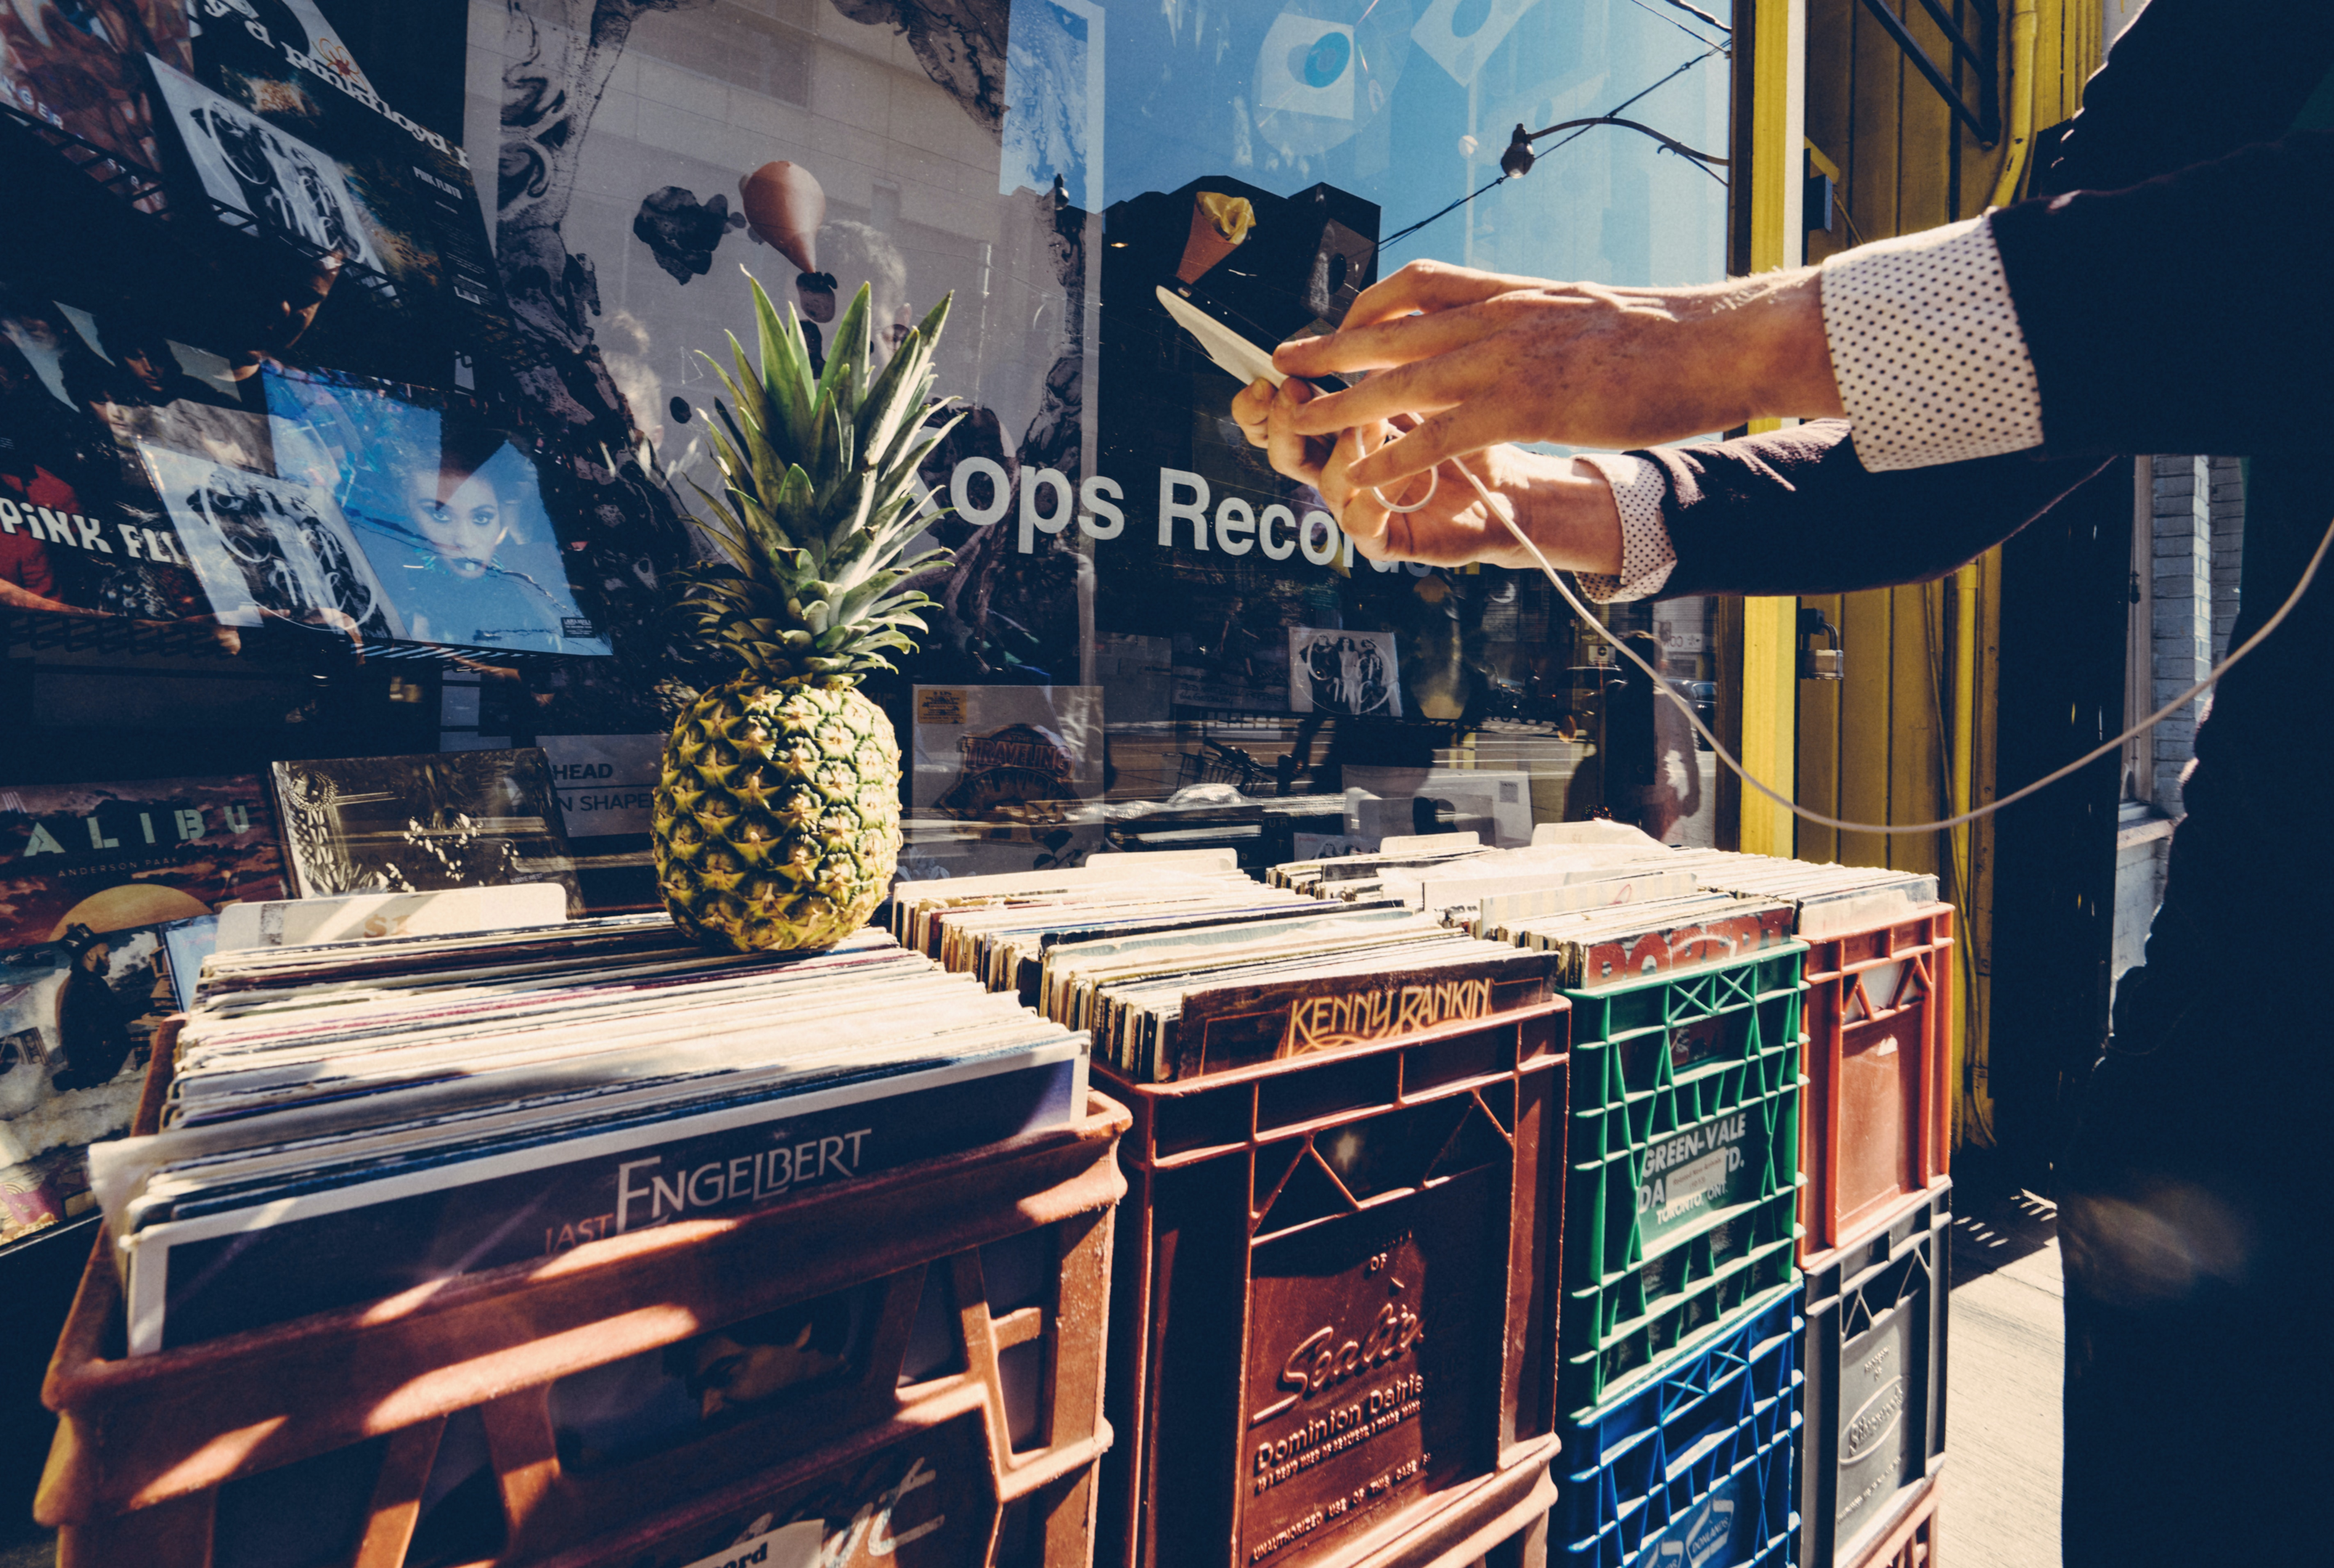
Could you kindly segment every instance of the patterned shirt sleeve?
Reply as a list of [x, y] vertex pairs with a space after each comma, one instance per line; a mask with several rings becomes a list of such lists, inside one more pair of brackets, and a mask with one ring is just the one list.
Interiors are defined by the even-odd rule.
[[1833, 369], [1859, 457], [1866, 470], [1877, 472], [1966, 461], [2034, 447], [2043, 441], [2038, 382], [1988, 217], [1863, 245], [1828, 257], [1822, 265], [1821, 304]]
[[1623, 539], [1622, 570], [1618, 575], [1578, 573], [1575, 576], [1584, 598], [1598, 602], [1644, 599], [1658, 593], [1678, 562], [1662, 513], [1669, 485], [1662, 469], [1649, 460], [1629, 456], [1583, 453], [1577, 457], [1597, 470], [1610, 486], [1618, 508]]

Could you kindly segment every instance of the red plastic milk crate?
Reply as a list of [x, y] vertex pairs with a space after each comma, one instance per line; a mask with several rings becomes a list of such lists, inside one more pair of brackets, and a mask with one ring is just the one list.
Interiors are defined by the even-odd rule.
[[1943, 1476], [1931, 1477], [1921, 1496], [1907, 1507], [1886, 1536], [1875, 1543], [1854, 1568], [1936, 1568], [1939, 1507]]
[[1949, 1169], [1952, 964], [1956, 960], [1953, 908], [1940, 902], [1884, 925], [1808, 940], [1805, 1009], [1807, 1086], [1802, 1112], [1801, 1266], [1808, 1267], [1947, 1175]]
[[[866, 1568], [1086, 1568], [1092, 1557], [1097, 1465], [1112, 1437], [1100, 1411], [1114, 1207], [1125, 1187], [1114, 1154], [1129, 1113], [1096, 1094], [1072, 1125], [803, 1194], [749, 1216], [682, 1220], [394, 1297], [132, 1359], [125, 1357], [120, 1283], [101, 1239], [52, 1363], [43, 1399], [63, 1419], [36, 1505], [40, 1518], [60, 1527], [60, 1568], [220, 1568], [293, 1561], [352, 1568], [680, 1568], [767, 1541], [773, 1559], [801, 1549], [809, 1530], [830, 1563]], [[725, 1354], [780, 1379], [775, 1394], [755, 1389], [706, 1417], [611, 1438], [605, 1417], [649, 1376], [670, 1380], [674, 1352]], [[795, 1384], [786, 1360], [832, 1331], [834, 1367]], [[175, 1023], [159, 1038], [138, 1125], [155, 1126]], [[728, 1390], [722, 1364], [698, 1360], [694, 1373]]]
[[1130, 1189], [1120, 1211], [1104, 1408], [1116, 1438], [1103, 1466], [1095, 1561], [1104, 1568], [1414, 1568], [1544, 1561], [1551, 1482], [1560, 1181], [1565, 1159], [1568, 1010], [1562, 1000], [1374, 1044], [1163, 1083], [1133, 1083], [1096, 1066], [1096, 1081], [1132, 1109], [1135, 1121], [1120, 1150]]

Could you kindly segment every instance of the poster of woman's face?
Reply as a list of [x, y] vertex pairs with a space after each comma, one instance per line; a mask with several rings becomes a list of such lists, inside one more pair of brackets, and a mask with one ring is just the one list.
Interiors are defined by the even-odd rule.
[[439, 407], [402, 399], [355, 379], [269, 370], [265, 385], [279, 471], [333, 496], [411, 639], [458, 646], [606, 655], [611, 645], [578, 606], [526, 440], [480, 418], [449, 397]]

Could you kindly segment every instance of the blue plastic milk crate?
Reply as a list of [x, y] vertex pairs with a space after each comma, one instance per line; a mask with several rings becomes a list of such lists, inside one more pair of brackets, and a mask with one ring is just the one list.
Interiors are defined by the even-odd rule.
[[1584, 1568], [1794, 1568], [1799, 1547], [1794, 1462], [1800, 1438], [1803, 1372], [1799, 1365], [1800, 1289], [1795, 1284], [1667, 1371], [1565, 1426], [1549, 1561]]

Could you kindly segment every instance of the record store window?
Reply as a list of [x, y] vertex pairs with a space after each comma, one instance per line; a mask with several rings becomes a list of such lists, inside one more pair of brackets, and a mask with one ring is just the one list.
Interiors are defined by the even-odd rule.
[[[1728, 0], [130, 0], [108, 7], [0, 8], [0, 135], [53, 220], [0, 237], [0, 521], [40, 506], [92, 525], [0, 535], [0, 597], [10, 609], [218, 625], [250, 646], [287, 625], [450, 650], [427, 692], [442, 747], [567, 746], [621, 786], [652, 769], [676, 683], [657, 583], [705, 546], [685, 519], [716, 413], [703, 351], [748, 324], [745, 267], [800, 312], [814, 355], [855, 289], [870, 287], [881, 338], [955, 293], [937, 374], [968, 413], [925, 473], [953, 559], [929, 584], [941, 606], [922, 649], [878, 696], [900, 723], [911, 812], [902, 871], [926, 877], [1075, 862], [1096, 850], [1232, 844], [1249, 865], [1452, 829], [1512, 844], [1539, 822], [1609, 813], [1676, 842], [1711, 842], [1717, 805], [1712, 753], [1533, 573], [1375, 565], [1352, 553], [1311, 492], [1270, 472], [1228, 418], [1236, 382], [1168, 311], [1160, 286], [1181, 280], [1271, 334], [1335, 320], [1362, 286], [1412, 258], [1625, 284], [1705, 281], [1724, 268], [1725, 174], [1620, 124], [1582, 123], [1543, 139], [1529, 177], [1495, 185], [1509, 130], [1617, 117], [1722, 156], [1729, 121]], [[1686, 600], [1604, 611], [1706, 716], [1715, 707], [1710, 607]]]

